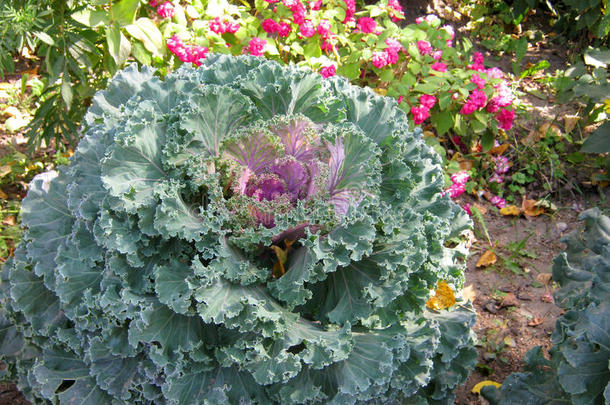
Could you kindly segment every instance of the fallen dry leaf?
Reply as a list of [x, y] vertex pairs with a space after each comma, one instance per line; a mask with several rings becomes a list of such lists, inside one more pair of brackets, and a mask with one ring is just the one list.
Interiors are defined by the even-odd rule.
[[536, 317], [534, 317], [528, 324], [528, 326], [533, 327], [535, 327], [540, 325], [543, 323], [543, 319]]
[[536, 280], [540, 283], [544, 285], [548, 285], [550, 282], [552, 278], [552, 274], [550, 273], [541, 273], [536, 276]]
[[507, 142], [506, 144], [502, 144], [498, 146], [494, 147], [489, 150], [489, 153], [495, 155], [501, 155], [508, 149], [509, 145]]
[[387, 89], [383, 88], [374, 88], [374, 91], [379, 94], [383, 96], [385, 96], [387, 93]]
[[434, 295], [427, 301], [426, 306], [431, 309], [439, 310], [448, 308], [455, 305], [456, 301], [454, 293], [450, 286], [444, 281], [439, 281], [437, 284], [437, 288]]
[[503, 298], [499, 305], [499, 306], [503, 308], [511, 306], [518, 306], [519, 302], [516, 297], [513, 293], [507, 293]]
[[7, 216], [2, 220], [2, 224], [9, 226], [12, 226], [16, 224], [16, 218], [13, 216]]
[[509, 336], [505, 336], [503, 340], [504, 344], [509, 347], [515, 347], [516, 345], [516, 343], [513, 337]]
[[519, 216], [521, 212], [521, 211], [517, 206], [513, 205], [509, 205], [500, 209], [500, 213], [505, 216], [513, 215], [514, 216]]
[[492, 250], [486, 250], [480, 258], [476, 264], [476, 268], [482, 267], [486, 267], [490, 265], [494, 264], [497, 262], [497, 258], [495, 254]]
[[541, 301], [544, 302], [549, 303], [553, 303], [553, 298], [551, 294], [549, 293], [545, 293], [545, 294], [541, 296]]
[[3, 112], [2, 111], [3, 115], [11, 117], [20, 117], [23, 115], [22, 114], [17, 108], [13, 106], [8, 106]]
[[472, 283], [462, 289], [462, 297], [467, 300], [474, 302], [476, 298], [476, 292]]
[[554, 124], [548, 122], [543, 124], [538, 128], [539, 139], [548, 136], [546, 135], [552, 132], [552, 133], [561, 138], [563, 134], [562, 133], [560, 129]]
[[471, 392], [475, 394], [480, 394], [481, 389], [486, 386], [490, 386], [501, 387], [501, 384], [497, 382], [490, 380], [485, 380], [478, 383], [472, 388]]
[[578, 116], [574, 115], [566, 115], [564, 118], [564, 129], [566, 133], [570, 133], [575, 127], [580, 118]]
[[459, 166], [461, 170], [467, 171], [471, 169], [473, 169], [472, 168], [474, 164], [472, 160], [464, 159], [460, 160], [459, 161]]
[[476, 202], [471, 205], [478, 209], [481, 214], [481, 215], [485, 215], [488, 211], [488, 209], [484, 206]]
[[537, 200], [528, 200], [524, 194], [522, 201], [522, 204], [521, 209], [525, 216], [528, 217], [532, 217], [537, 216], [543, 213], [544, 213], [544, 208], [539, 207], [535, 204], [537, 204]]
[[8, 196], [4, 191], [0, 190], [0, 199], [5, 200], [9, 199], [8, 198]]

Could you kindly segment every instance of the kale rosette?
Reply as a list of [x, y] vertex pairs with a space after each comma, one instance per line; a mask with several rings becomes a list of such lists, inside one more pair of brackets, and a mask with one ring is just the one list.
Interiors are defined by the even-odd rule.
[[465, 379], [476, 358], [472, 337], [473, 312], [461, 305], [442, 311], [430, 311], [424, 304], [441, 279], [458, 289], [462, 285], [465, 248], [458, 235], [470, 225], [462, 209], [440, 194], [444, 183], [439, 157], [422, 141], [419, 130], [410, 130], [407, 118], [393, 100], [353, 86], [341, 78], [323, 79], [319, 74], [254, 57], [214, 56], [209, 56], [200, 68], [184, 67], [160, 80], [151, 69], [130, 67], [116, 75], [107, 89], [96, 95], [86, 117], [82, 138], [69, 166], [35, 177], [23, 205], [24, 239], [3, 271], [0, 348], [12, 374], [28, 397], [64, 403], [272, 404], [311, 403], [451, 403], [453, 389]]

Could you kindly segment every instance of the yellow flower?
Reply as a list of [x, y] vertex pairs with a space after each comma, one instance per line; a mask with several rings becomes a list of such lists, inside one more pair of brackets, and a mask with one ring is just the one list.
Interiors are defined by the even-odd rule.
[[605, 107], [605, 109], [606, 113], [610, 114], [610, 99], [605, 99], [604, 101]]

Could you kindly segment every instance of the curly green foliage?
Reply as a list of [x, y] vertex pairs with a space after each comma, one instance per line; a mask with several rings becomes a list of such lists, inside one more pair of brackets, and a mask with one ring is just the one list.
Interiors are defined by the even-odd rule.
[[550, 351], [550, 360], [545, 358], [539, 346], [527, 352], [525, 372], [510, 374], [500, 389], [486, 387], [481, 391], [492, 403], [501, 405], [530, 403], [534, 404], [601, 404], [610, 402], [610, 323], [610, 219], [602, 215], [599, 209], [591, 209], [580, 215], [585, 221], [585, 231], [572, 233], [562, 241], [567, 245], [566, 251], [555, 258], [553, 266], [553, 278], [563, 287], [554, 294], [556, 304], [568, 311], [557, 320], [556, 327], [552, 337], [553, 347]]
[[470, 223], [460, 208], [439, 193], [444, 185], [438, 156], [423, 143], [418, 132], [409, 131], [406, 117], [393, 100], [353, 86], [341, 78], [323, 79], [321, 75], [253, 57], [210, 56], [199, 69], [184, 67], [160, 81], [149, 68], [138, 71], [133, 65], [117, 75], [106, 90], [97, 94], [86, 117], [85, 134], [68, 168], [36, 177], [23, 204], [24, 241], [3, 273], [2, 353], [19, 377], [20, 386], [29, 396], [64, 403], [272, 404], [392, 402], [451, 403], [454, 388], [463, 381], [476, 360], [471, 329], [475, 313], [463, 306], [437, 313], [425, 309], [426, 299], [439, 280], [446, 280], [458, 289], [463, 281], [464, 245], [448, 248], [443, 241], [456, 238]]

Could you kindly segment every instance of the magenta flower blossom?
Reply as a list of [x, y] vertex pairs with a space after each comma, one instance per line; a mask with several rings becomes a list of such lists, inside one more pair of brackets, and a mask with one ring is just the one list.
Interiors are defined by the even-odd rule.
[[253, 37], [249, 42], [247, 48], [244, 48], [244, 51], [251, 55], [256, 56], [263, 56], [264, 52], [266, 51], [267, 41], [263, 39], [257, 37]]
[[421, 55], [423, 55], [432, 54], [433, 50], [433, 49], [430, 43], [426, 41], [420, 40], [418, 41], [417, 42], [417, 47]]
[[478, 89], [484, 89], [486, 82], [483, 78], [480, 78], [478, 74], [474, 74], [471, 78], [471, 82], [475, 84], [476, 85]]
[[491, 183], [495, 183], [493, 182], [500, 184], [504, 182], [504, 176], [498, 173], [494, 173], [489, 179], [490, 184]]
[[172, 3], [168, 1], [167, 1], [157, 7], [157, 13], [160, 17], [165, 18], [171, 18], [173, 17], [175, 13], [175, 9]]
[[506, 206], [506, 201], [502, 198], [498, 196], [492, 196], [490, 199], [491, 204], [492, 204], [495, 206], [500, 209]]
[[444, 30], [450, 35], [451, 39], [454, 39], [455, 37], [455, 33], [454, 28], [450, 25], [446, 25], [440, 28]]
[[435, 104], [437, 100], [436, 96], [426, 94], [422, 94], [419, 98], [420, 105], [428, 109], [431, 109]]
[[300, 27], [300, 31], [302, 36], [307, 38], [312, 37], [315, 33], [316, 32], [315, 28], [310, 20], [306, 20], [298, 27]]
[[404, 13], [401, 5], [398, 0], [388, 0], [388, 13], [390, 17], [393, 22], [398, 22], [399, 20], [404, 19]]
[[433, 59], [437, 61], [441, 60], [443, 52], [441, 51], [443, 50], [437, 50], [432, 53]]
[[384, 67], [389, 64], [388, 56], [387, 52], [374, 52], [372, 56], [372, 62], [375, 67], [379, 69], [383, 68]]
[[[322, 0], [318, 0], [316, 1], [311, 1], [309, 2], [309, 6], [312, 11], [316, 11], [320, 9], [322, 4]], [[354, 2], [354, 6], [355, 8], [355, 4]]]
[[367, 17], [363, 17], [358, 19], [357, 24], [357, 29], [361, 31], [361, 32], [365, 34], [370, 33], [375, 33], [375, 32], [377, 28], [377, 23], [373, 18]]
[[473, 64], [469, 65], [468, 68], [472, 70], [479, 71], [485, 71], [484, 62], [484, 56], [479, 52], [475, 52], [473, 58]]
[[327, 20], [321, 20], [317, 27], [317, 31], [319, 35], [320, 34], [322, 38], [326, 39], [330, 38], [331, 34], [331, 27], [332, 29], [331, 23]]
[[509, 163], [508, 158], [507, 158], [503, 156], [499, 156], [495, 157], [492, 157], [493, 162], [494, 160], [495, 168], [495, 172], [501, 174], [502, 174], [506, 173], [509, 169]]
[[322, 51], [327, 52], [325, 53], [330, 53], [334, 51], [334, 45], [329, 41], [323, 40], [320, 45]]
[[192, 45], [188, 46], [184, 44], [182, 40], [174, 34], [171, 38], [168, 39], [166, 43], [169, 50], [179, 58], [183, 62], [192, 63], [198, 66], [202, 66], [200, 60], [205, 58], [209, 50], [207, 47], [196, 45]]
[[336, 71], [336, 69], [334, 65], [330, 65], [328, 66], [322, 67], [320, 70], [320, 75], [321, 73], [322, 77], [327, 78], [335, 75]]
[[346, 23], [354, 20], [354, 16], [356, 9], [356, 4], [355, 0], [344, 0], [344, 2], [346, 6], [346, 14], [344, 19], [342, 23], [344, 24]]
[[513, 94], [511, 90], [505, 82], [503, 82], [495, 87], [494, 85], [496, 91], [498, 95], [497, 100], [499, 107], [506, 107], [512, 104], [514, 98]]
[[470, 177], [467, 171], [461, 171], [451, 175], [451, 179], [452, 183], [465, 185], [468, 181]]
[[397, 103], [399, 104], [403, 101], [404, 97], [402, 95], [397, 98]]
[[278, 33], [280, 37], [288, 37], [292, 29], [291, 28], [290, 24], [289, 24], [285, 22], [280, 22], [278, 29]]
[[292, 7], [296, 6], [299, 1], [300, 0], [281, 0], [284, 5], [288, 8], [292, 8]]
[[149, 0], [148, 4], [152, 7], [155, 8], [157, 7], [158, 3], [158, 1], [156, 0]]
[[497, 97], [493, 97], [488, 103], [486, 107], [486, 111], [490, 113], [494, 113], [498, 111], [500, 107], [499, 104], [499, 98]]
[[470, 217], [472, 214], [470, 207], [472, 205], [469, 203], [467, 203], [462, 206], [462, 207]]
[[510, 110], [502, 109], [499, 113], [495, 115], [495, 117], [498, 121], [499, 123], [498, 127], [505, 130], [509, 130], [512, 128], [514, 116], [515, 114], [514, 110]]
[[460, 111], [460, 114], [465, 115], [469, 115], [473, 113], [477, 110], [477, 107], [471, 102], [466, 102], [462, 107]]
[[478, 110], [479, 109], [483, 108], [486, 104], [487, 102], [487, 98], [486, 93], [480, 90], [474, 90], [470, 93], [468, 101], [472, 102]]
[[387, 57], [388, 65], [392, 65], [398, 62], [399, 56], [397, 51], [393, 48], [387, 48], [384, 52], [386, 53]]
[[227, 32], [232, 33], [237, 32], [240, 26], [239, 23], [233, 22], [226, 19], [221, 20], [220, 17], [215, 17], [209, 24], [211, 30], [217, 34], [221, 35]]
[[298, 25], [302, 24], [305, 20], [306, 9], [304, 4], [299, 0], [295, 5], [290, 8], [293, 14], [292, 16], [292, 20], [294, 24]]
[[440, 195], [448, 194], [452, 198], [456, 198], [465, 192], [465, 187], [463, 184], [453, 183], [449, 188], [445, 190], [446, 191]]
[[402, 45], [399, 41], [395, 39], [390, 37], [385, 40], [385, 44], [387, 45], [387, 50], [389, 50], [393, 51], [397, 53], [403, 50], [403, 46]]
[[430, 110], [423, 106], [419, 106], [421, 107], [411, 107], [410, 111], [413, 116], [414, 123], [418, 125], [422, 123], [430, 116], [429, 111]]
[[435, 62], [430, 66], [432, 70], [434, 70], [440, 72], [446, 72], [447, 70], [447, 66], [445, 63], [441, 62]]
[[504, 73], [500, 69], [496, 67], [491, 67], [493, 68], [486, 69], [485, 72], [488, 76], [490, 79], [497, 78], [502, 78], [504, 77]]
[[267, 33], [274, 33], [278, 31], [279, 29], [279, 24], [274, 20], [270, 18], [267, 19], [266, 19], [262, 22], [262, 26], [263, 30]]

